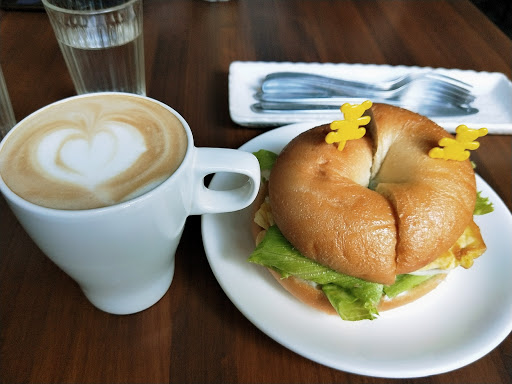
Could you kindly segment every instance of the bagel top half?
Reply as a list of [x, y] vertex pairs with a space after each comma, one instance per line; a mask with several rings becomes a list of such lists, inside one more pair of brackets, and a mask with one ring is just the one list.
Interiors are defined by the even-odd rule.
[[434, 260], [455, 243], [472, 220], [476, 197], [476, 183], [473, 169], [469, 161], [456, 161], [430, 158], [428, 152], [444, 137], [452, 137], [448, 132], [427, 118], [407, 110], [383, 104], [374, 104], [368, 113], [372, 118], [364, 138], [348, 141], [341, 152], [335, 144], [326, 144], [325, 137], [330, 130], [329, 125], [320, 126], [300, 134], [286, 146], [278, 157], [270, 175], [268, 187], [270, 204], [275, 222], [285, 237], [305, 256], [339, 272], [369, 281], [385, 284], [393, 284], [396, 275], [416, 271]]

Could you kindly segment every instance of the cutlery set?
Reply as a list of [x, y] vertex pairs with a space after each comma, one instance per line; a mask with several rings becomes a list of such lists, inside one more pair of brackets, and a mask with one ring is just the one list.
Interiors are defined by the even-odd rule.
[[259, 113], [317, 113], [339, 109], [344, 102], [359, 103], [368, 99], [374, 102], [381, 102], [403, 107], [427, 116], [451, 116], [475, 114], [479, 111], [470, 104], [475, 100], [471, 85], [456, 79], [434, 72], [430, 71], [405, 75], [393, 79], [370, 83], [324, 76], [310, 73], [290, 72], [277, 72], [268, 74], [262, 81], [260, 88], [254, 96], [256, 102], [251, 105], [251, 111]]

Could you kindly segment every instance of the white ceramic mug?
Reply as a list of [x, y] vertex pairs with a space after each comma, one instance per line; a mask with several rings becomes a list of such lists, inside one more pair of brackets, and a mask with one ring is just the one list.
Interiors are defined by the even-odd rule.
[[[228, 212], [243, 209], [253, 201], [259, 188], [260, 174], [258, 162], [252, 154], [234, 149], [208, 148], [194, 147], [192, 134], [187, 122], [173, 109], [157, 101], [144, 96], [134, 95], [161, 105], [178, 118], [186, 132], [188, 142], [183, 160], [176, 171], [161, 184], [140, 196], [130, 200], [105, 207], [81, 210], [68, 210], [43, 207], [25, 200], [12, 191], [0, 176], [0, 189], [10, 207], [28, 234], [46, 255], [78, 283], [86, 296], [98, 309], [115, 314], [130, 314], [146, 309], [158, 301], [168, 290], [174, 274], [175, 252], [181, 237], [187, 216], [208, 213]], [[231, 172], [245, 175], [247, 182], [236, 189], [224, 191], [212, 191], [204, 185], [204, 176], [218, 172]], [[9, 136], [24, 126], [24, 120], [19, 122], [0, 144], [0, 154]], [[57, 102], [30, 115], [36, 117], [42, 111], [53, 107]], [[92, 95], [81, 95], [74, 98], [96, 97]]]

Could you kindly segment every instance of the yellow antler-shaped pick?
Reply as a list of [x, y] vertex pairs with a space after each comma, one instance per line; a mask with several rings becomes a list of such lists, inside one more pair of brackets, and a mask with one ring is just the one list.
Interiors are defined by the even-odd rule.
[[370, 116], [363, 116], [364, 112], [372, 106], [372, 102], [367, 100], [360, 104], [352, 105], [348, 103], [343, 104], [340, 109], [344, 116], [345, 120], [333, 121], [330, 125], [332, 132], [330, 132], [326, 135], [325, 140], [328, 144], [338, 143], [338, 150], [342, 151], [344, 149], [345, 145], [348, 140], [353, 140], [362, 138], [366, 132], [365, 128], [359, 127], [362, 125], [367, 125], [371, 120]]
[[449, 160], [463, 161], [469, 158], [470, 155], [469, 150], [476, 150], [481, 144], [475, 141], [477, 138], [485, 136], [488, 132], [488, 128], [472, 129], [469, 128], [465, 125], [459, 125], [456, 129], [456, 135], [455, 139], [449, 138], [444, 138], [439, 141], [439, 147], [432, 148], [429, 152], [429, 156], [432, 158], [437, 158]]

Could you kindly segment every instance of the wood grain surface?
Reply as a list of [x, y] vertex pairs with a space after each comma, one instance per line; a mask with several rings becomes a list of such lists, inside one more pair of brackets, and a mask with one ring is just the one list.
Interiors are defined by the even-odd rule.
[[[290, 351], [262, 333], [239, 312], [220, 288], [208, 264], [200, 237], [200, 217], [189, 217], [176, 258], [176, 272], [171, 288], [157, 304], [142, 313], [126, 316], [109, 315], [93, 308], [73, 281], [45, 257], [26, 234], [8, 208], [4, 199], [0, 198], [0, 382], [7, 383], [384, 383], [512, 383], [512, 335], [508, 336], [495, 350], [473, 364], [445, 374], [419, 379], [387, 380], [355, 375], [325, 367]], [[230, 120], [228, 105], [228, 67], [233, 60], [363, 63], [428, 66], [502, 72], [512, 79], [512, 42], [474, 6], [467, 0], [364, 1], [290, 0], [236, 0], [214, 3], [198, 0], [144, 0], [145, 58], [148, 96], [158, 99], [179, 111], [191, 125], [197, 146], [237, 147], [266, 130], [240, 127]], [[48, 19], [43, 12], [0, 11], [0, 61], [18, 120], [46, 104], [76, 94]], [[490, 135], [481, 139], [481, 148], [472, 155], [480, 174], [512, 210], [512, 136]]]

